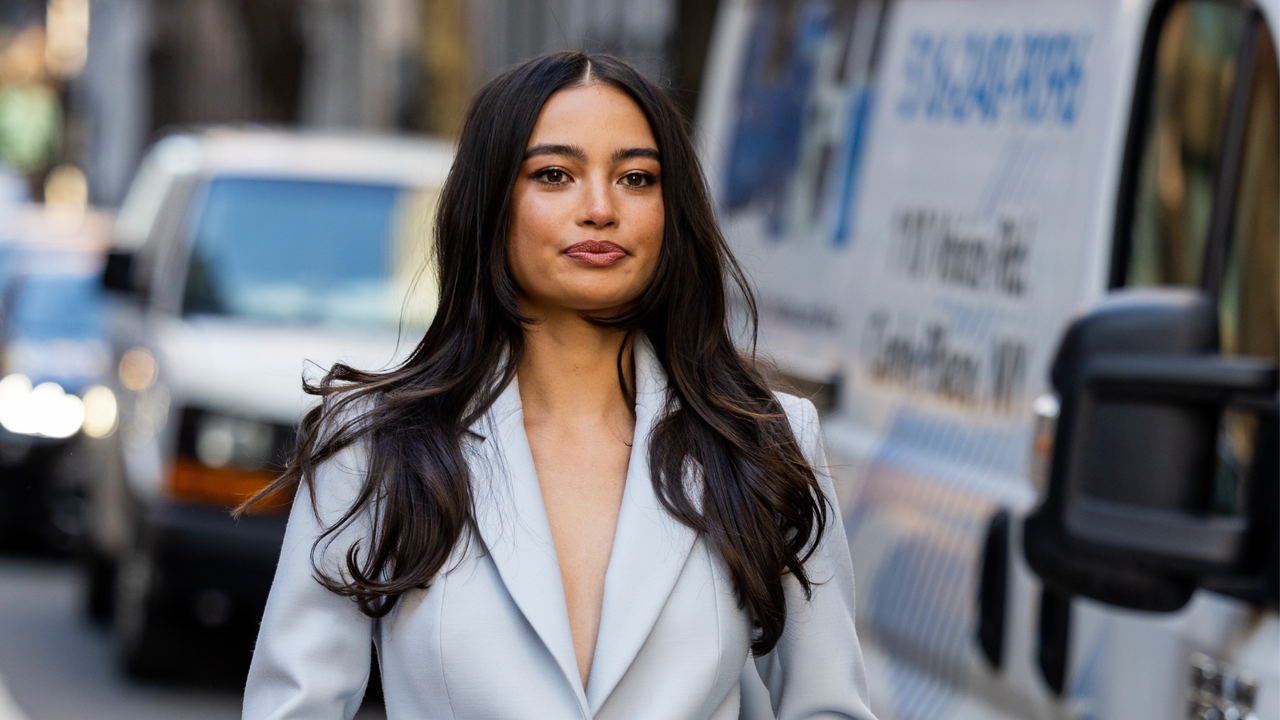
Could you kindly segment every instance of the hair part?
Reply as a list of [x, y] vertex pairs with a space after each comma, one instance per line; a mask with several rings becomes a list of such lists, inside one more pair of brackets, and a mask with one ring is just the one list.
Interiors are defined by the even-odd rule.
[[[825, 531], [828, 504], [793, 434], [786, 415], [753, 357], [757, 314], [751, 289], [721, 234], [701, 169], [677, 107], [656, 85], [626, 63], [607, 55], [560, 52], [537, 56], [484, 85], [471, 106], [438, 207], [434, 251], [439, 280], [439, 308], [421, 342], [402, 364], [388, 372], [367, 372], [337, 363], [317, 385], [304, 381], [304, 389], [321, 400], [301, 421], [296, 449], [281, 478], [243, 505], [241, 511], [281, 490], [315, 482], [317, 468], [348, 446], [361, 442], [369, 447], [366, 476], [352, 507], [317, 540], [317, 546], [369, 511], [379, 520], [346, 554], [344, 573], [327, 574], [317, 565], [317, 578], [328, 590], [352, 598], [370, 618], [386, 615], [406, 591], [431, 585], [456, 545], [476, 531], [470, 470], [462, 451], [463, 435], [510, 383], [523, 356], [525, 325], [506, 255], [512, 194], [531, 132], [549, 96], [570, 86], [605, 84], [626, 93], [645, 114], [657, 143], [663, 166], [664, 240], [651, 282], [623, 313], [591, 322], [629, 334], [645, 333], [668, 379], [666, 410], [653, 428], [647, 449], [655, 492], [672, 516], [701, 533], [726, 565], [739, 602], [755, 623], [752, 652], [763, 655], [775, 646], [787, 621], [783, 576], [791, 574], [807, 595], [812, 585], [803, 565]], [[729, 294], [737, 293], [753, 346], [750, 356], [739, 353], [731, 338]], [[692, 466], [702, 482], [690, 490], [685, 477]], [[623, 393], [633, 396], [623, 380], [621, 355], [618, 374]]]

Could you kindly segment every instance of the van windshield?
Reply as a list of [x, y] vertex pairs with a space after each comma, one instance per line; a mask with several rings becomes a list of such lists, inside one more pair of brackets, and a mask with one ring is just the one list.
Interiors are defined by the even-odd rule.
[[184, 290], [183, 315], [224, 315], [281, 325], [395, 326], [403, 319], [407, 325], [422, 326], [428, 321], [434, 305], [434, 280], [424, 272], [428, 229], [435, 193], [386, 185], [283, 179], [222, 177], [210, 181], [194, 219], [192, 246]]

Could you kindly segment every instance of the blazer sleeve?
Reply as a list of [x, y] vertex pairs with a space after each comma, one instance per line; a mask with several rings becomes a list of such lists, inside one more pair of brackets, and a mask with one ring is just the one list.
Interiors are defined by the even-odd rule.
[[362, 614], [351, 599], [327, 591], [316, 579], [313, 557], [331, 576], [342, 568], [347, 549], [368, 530], [367, 518], [359, 518], [340, 533], [316, 544], [324, 530], [340, 518], [353, 502], [363, 480], [364, 450], [353, 446], [318, 467], [313, 484], [300, 486], [291, 510], [276, 572], [261, 624], [247, 680], [242, 715], [245, 720], [327, 719], [352, 719], [359, 708], [369, 679], [374, 620]]
[[855, 589], [850, 553], [828, 465], [816, 409], [808, 399], [780, 396], [797, 438], [828, 502], [826, 530], [806, 566], [812, 585], [812, 596], [807, 600], [798, 582], [790, 574], [783, 579], [787, 603], [787, 619], [783, 635], [770, 653], [755, 659], [756, 669], [769, 695], [774, 716], [780, 720], [875, 720], [868, 701], [868, 683], [855, 626]]

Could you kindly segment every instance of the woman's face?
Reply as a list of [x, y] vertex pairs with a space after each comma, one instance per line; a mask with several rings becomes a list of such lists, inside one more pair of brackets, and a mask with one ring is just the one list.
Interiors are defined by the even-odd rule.
[[606, 315], [626, 306], [644, 290], [653, 273], [663, 241], [664, 215], [657, 144], [643, 112], [629, 96], [608, 85], [593, 85], [562, 90], [548, 98], [532, 131], [513, 193], [508, 262], [522, 294], [523, 312], [541, 318], [556, 310], [599, 311]]

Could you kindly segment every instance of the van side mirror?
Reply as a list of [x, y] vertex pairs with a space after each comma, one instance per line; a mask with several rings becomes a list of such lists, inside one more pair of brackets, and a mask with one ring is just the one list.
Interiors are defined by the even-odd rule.
[[[1024, 523], [1024, 549], [1028, 562], [1050, 588], [1125, 607], [1153, 611], [1181, 609], [1203, 578], [1245, 575], [1257, 570], [1255, 524], [1249, 517], [1215, 515], [1212, 511], [1220, 421], [1224, 407], [1243, 402], [1275, 411], [1278, 376], [1275, 362], [1218, 355], [1217, 308], [1204, 292], [1188, 289], [1120, 290], [1068, 327], [1052, 368], [1052, 383], [1061, 400], [1044, 501]], [[1275, 483], [1275, 477], [1253, 480]]]
[[113, 249], [108, 252], [102, 277], [102, 285], [107, 289], [121, 292], [132, 293], [137, 292], [138, 289], [132, 277], [134, 255], [132, 252]]

